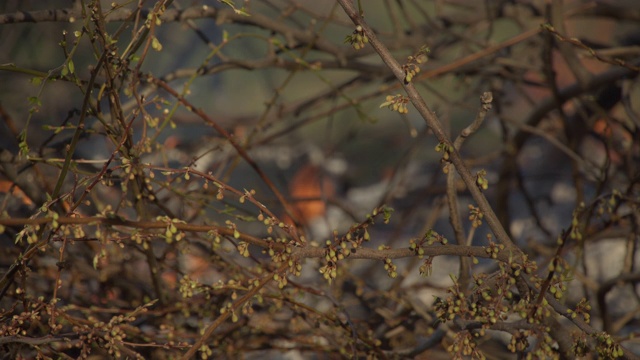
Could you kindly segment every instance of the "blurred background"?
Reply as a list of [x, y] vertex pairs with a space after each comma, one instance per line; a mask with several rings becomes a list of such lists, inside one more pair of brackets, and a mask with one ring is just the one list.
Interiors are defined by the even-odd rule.
[[[410, 238], [421, 238], [430, 228], [454, 242], [445, 196], [446, 178], [435, 138], [411, 104], [406, 115], [380, 106], [388, 95], [405, 94], [394, 77], [370, 46], [357, 50], [344, 40], [356, 30], [337, 2], [298, 0], [235, 1], [235, 8], [221, 1], [172, 1], [150, 33], [155, 42], [136, 42], [153, 2], [101, 2], [114, 70], [120, 71], [113, 84], [99, 71], [87, 103], [87, 87], [102, 54], [97, 23], [89, 15], [91, 1], [5, 1], [0, 4], [0, 130], [2, 211], [16, 218], [35, 216], [54, 189], [85, 104], [84, 128], [73, 153], [73, 172], [62, 181], [62, 192], [72, 204], [118, 148], [118, 126], [131, 121], [131, 153], [139, 162], [158, 168], [192, 168], [212, 175], [235, 189], [256, 189], [256, 199], [307, 238], [320, 244], [360, 222], [378, 206], [386, 205], [395, 209], [390, 224], [371, 227], [372, 246], [406, 247]], [[401, 64], [427, 46], [428, 58], [413, 81], [453, 139], [477, 117], [483, 92], [493, 93], [492, 107], [479, 130], [470, 136], [459, 151], [474, 172], [486, 170], [490, 188], [485, 192], [507, 230], [525, 252], [546, 265], [556, 248], [557, 239], [579, 216], [591, 241], [574, 242], [563, 255], [585, 275], [576, 277], [571, 302], [598, 291], [595, 284], [635, 270], [638, 215], [640, 132], [638, 70], [640, 55], [640, 4], [634, 1], [403, 1], [363, 0], [364, 18]], [[160, 175], [150, 188], [156, 200], [148, 203], [148, 218], [172, 214], [191, 223], [225, 224], [230, 218], [249, 235], [268, 236], [254, 205], [216, 199], [216, 189], [203, 188], [200, 178], [175, 182], [170, 175]], [[374, 289], [403, 289], [429, 307], [451, 282], [450, 274], [458, 272], [458, 258], [435, 258], [433, 275], [425, 280], [418, 274], [419, 260], [398, 260], [402, 280], [389, 279], [381, 265], [359, 260], [344, 266]], [[214, 265], [206, 241], [194, 236], [186, 254], [174, 244], [156, 244], [156, 255], [167, 262], [164, 280], [175, 289], [184, 273], [209, 285], [228, 276]], [[109, 171], [75, 213], [82, 217], [108, 212], [129, 219], [141, 219], [136, 208], [127, 204], [132, 195], [116, 185], [124, 183], [122, 155], [118, 155]], [[161, 80], [220, 125], [242, 147], [294, 207], [289, 215], [268, 185], [214, 127], [150, 79]], [[487, 227], [472, 231], [467, 206], [474, 203], [459, 178], [455, 180], [460, 209], [470, 245], [487, 245]], [[607, 306], [620, 309], [618, 316], [640, 309], [634, 284], [621, 290]], [[19, 226], [0, 235], [7, 256], [0, 256], [0, 265], [7, 269], [24, 249], [15, 240]], [[322, 288], [314, 259], [302, 275], [305, 282]], [[625, 336], [638, 330], [636, 316], [616, 324]], [[90, 264], [97, 248], [88, 248], [77, 257]], [[116, 113], [108, 94], [118, 94], [121, 114]], [[494, 262], [480, 262], [479, 271], [494, 271]], [[369, 313], [356, 306], [353, 312], [365, 319]], [[597, 262], [620, 263], [621, 268], [603, 267]], [[345, 278], [343, 290], [359, 280]], [[636, 300], [617, 304], [628, 295]], [[152, 294], [148, 284], [142, 293]]]

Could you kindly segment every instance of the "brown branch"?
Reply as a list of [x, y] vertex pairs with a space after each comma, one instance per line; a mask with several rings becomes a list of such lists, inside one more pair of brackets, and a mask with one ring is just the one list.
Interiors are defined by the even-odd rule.
[[[636, 77], [639, 72], [624, 68], [616, 67], [598, 74], [593, 77], [584, 85], [577, 82], [558, 90], [558, 97], [550, 96], [540, 101], [536, 107], [527, 117], [524, 123], [531, 127], [536, 127], [546, 117], [548, 113], [555, 109], [558, 103], [563, 104], [570, 100], [583, 94], [591, 92], [598, 89], [604, 85], [628, 77]], [[514, 154], [518, 153], [530, 136], [529, 132], [521, 130], [516, 135], [514, 139]], [[635, 65], [640, 64], [640, 57], [628, 63]]]
[[[569, 69], [573, 74], [579, 83], [585, 84], [592, 75], [584, 68], [577, 55], [573, 50], [570, 45], [565, 42], [556, 42], [555, 44], [567, 64]], [[563, 10], [563, 1], [553, 1], [546, 4], [546, 19], [553, 26], [543, 26], [544, 29], [550, 32], [554, 27], [559, 28], [561, 32], [566, 33], [565, 19], [566, 17]], [[547, 40], [552, 43], [551, 39]], [[554, 84], [555, 86], [555, 79], [553, 79]], [[548, 81], [552, 81], [552, 79], [548, 79]]]
[[[168, 92], [188, 109], [197, 115], [203, 120], [210, 125], [220, 134], [229, 141], [229, 142], [237, 152], [254, 170], [262, 180], [269, 188], [277, 198], [279, 202], [283, 205], [285, 211], [292, 219], [297, 220], [294, 209], [287, 199], [282, 194], [271, 180], [258, 165], [249, 155], [245, 149], [236, 141], [234, 137], [230, 134], [219, 124], [205, 113], [201, 108], [197, 108], [172, 88], [165, 82], [159, 79], [149, 76], [148, 80]], [[289, 233], [296, 242], [301, 242], [294, 228], [287, 228]]]
[[[447, 198], [449, 209], [450, 222], [454, 231], [455, 237], [458, 245], [471, 245], [465, 238], [465, 234], [459, 212], [458, 203], [457, 190], [455, 184], [455, 173], [452, 171], [448, 171], [446, 188]], [[464, 129], [463, 129], [454, 142], [454, 147], [459, 151], [467, 137], [474, 133], [479, 129], [491, 107], [491, 103], [493, 99], [491, 92], [485, 92], [481, 98], [481, 106], [474, 121]], [[470, 283], [471, 270], [471, 266], [467, 257], [460, 260], [460, 270], [459, 278], [462, 290], [467, 291]]]
[[261, 278], [258, 284], [254, 286], [245, 294], [232, 304], [231, 308], [227, 310], [223, 313], [204, 330], [203, 334], [181, 358], [183, 360], [192, 359], [196, 353], [207, 341], [213, 334], [214, 331], [231, 316], [233, 312], [237, 310], [240, 306], [257, 294], [261, 289], [271, 281], [272, 281], [275, 274], [281, 274], [286, 271], [288, 264], [284, 264], [278, 270], [268, 274]]
[[[101, 225], [133, 228], [145, 230], [165, 230], [168, 225], [168, 221], [136, 221], [115, 217], [60, 217], [55, 220], [60, 225]], [[494, 258], [483, 246], [445, 245], [424, 246], [424, 256], [458, 256], [484, 258], [493, 258], [499, 261], [510, 262], [509, 252], [505, 250], [501, 251]], [[416, 256], [416, 252], [408, 247], [382, 250], [363, 247], [352, 250], [348, 258], [353, 259], [364, 259], [377, 260], [406, 258]], [[221, 235], [233, 237], [236, 230], [227, 227], [214, 225], [201, 225], [178, 222], [171, 223], [180, 231], [189, 232], [199, 232], [204, 233], [213, 231]], [[5, 226], [44, 225], [52, 223], [54, 219], [50, 217], [34, 218], [0, 218], [0, 224]], [[285, 245], [268, 241], [239, 231], [237, 239], [264, 248], [272, 248], [278, 251], [284, 250]], [[293, 248], [292, 255], [296, 258], [323, 258], [326, 254], [326, 248], [306, 246], [301, 248]]]
[[77, 10], [70, 8], [65, 9], [44, 10], [36, 11], [20, 11], [10, 14], [0, 14], [0, 24], [32, 23], [45, 22], [68, 22], [72, 23], [76, 20], [82, 18], [82, 16]]
[[412, 83], [404, 84], [405, 75], [400, 65], [384, 45], [377, 38], [375, 33], [358, 13], [351, 2], [347, 0], [339, 0], [340, 5], [342, 6], [346, 14], [351, 18], [355, 25], [362, 26], [364, 32], [368, 38], [370, 43], [404, 88], [414, 106], [418, 111], [434, 134], [439, 141], [451, 149], [450, 158], [474, 199], [483, 213], [488, 225], [494, 233], [498, 241], [506, 246], [516, 256], [522, 256], [521, 250], [516, 247], [499, 221], [492, 208], [478, 187], [476, 186], [474, 178], [443, 129], [439, 119], [429, 108], [417, 90]]
[[[296, 47], [297, 43], [314, 44], [314, 48], [331, 54], [337, 57], [341, 62], [345, 62], [345, 54], [335, 45], [325, 39], [319, 38], [313, 32], [295, 29], [278, 20], [256, 13], [246, 16], [236, 13], [231, 9], [205, 6], [194, 6], [181, 10], [173, 8], [165, 11], [160, 18], [162, 22], [177, 22], [188, 20], [210, 18], [215, 19], [217, 23], [231, 22], [238, 24], [255, 26], [282, 34], [287, 40], [289, 47]], [[28, 12], [21, 11], [11, 14], [0, 14], [0, 24], [52, 22], [67, 22], [72, 23], [82, 18], [82, 13], [78, 10], [69, 8], [64, 9], [36, 11]], [[128, 21], [134, 13], [133, 9], [123, 8], [109, 12], [105, 19], [105, 23]], [[146, 9], [141, 9], [139, 13], [141, 19], [145, 19], [154, 10]]]
[[[612, 59], [604, 56], [602, 52], [606, 53], [606, 50], [602, 51], [597, 51], [588, 46], [578, 39], [576, 38], [569, 38], [562, 34], [552, 26], [545, 26], [544, 29], [553, 34], [560, 40], [562, 45], [566, 45], [570, 44], [585, 51], [594, 58], [605, 63], [626, 68], [633, 71], [640, 71], [640, 67], [618, 58], [614, 58]], [[584, 69], [577, 60], [577, 54], [572, 53], [571, 57], [575, 57], [575, 62], [567, 60], [569, 57], [563, 53], [568, 64], [573, 65], [568, 67], [574, 72], [577, 66], [580, 69]], [[570, 52], [568, 47], [564, 46], [563, 48]], [[582, 76], [578, 79], [582, 80], [584, 77]]]
[[58, 335], [54, 336], [50, 335], [36, 338], [32, 337], [18, 336], [4, 336], [0, 337], [0, 344], [4, 344], [17, 343], [27, 344], [33, 346], [49, 344], [55, 342], [69, 341], [72, 338], [76, 338], [81, 334], [75, 333], [68, 334]]
[[[30, 23], [49, 22], [68, 22], [72, 23], [83, 17], [82, 12], [78, 9], [68, 8], [64, 9], [29, 11], [20, 11], [10, 14], [0, 14], [0, 24]], [[168, 9], [161, 17], [162, 22], [176, 22], [193, 19], [212, 18], [220, 16], [231, 20], [245, 16], [235, 14], [232, 10], [205, 6], [193, 6], [183, 10], [173, 9]], [[127, 8], [121, 8], [116, 10], [108, 12], [105, 22], [118, 22], [130, 20], [135, 10]], [[145, 19], [154, 10], [148, 9], [140, 9], [140, 18]]]
[[[91, 217], [59, 217], [56, 222], [61, 225], [101, 225], [126, 227], [147, 230], [166, 229], [169, 224], [167, 221], [138, 221], [128, 220], [117, 217], [102, 217], [95, 216]], [[196, 232], [203, 232], [216, 231], [218, 234], [226, 236], [234, 236], [234, 230], [226, 227], [213, 225], [200, 225], [188, 224], [180, 222], [174, 222], [173, 224], [179, 231]], [[42, 225], [53, 223], [53, 217], [31, 218], [0, 218], [0, 224], [7, 226]], [[269, 245], [266, 241], [246, 234], [240, 233], [239, 239], [263, 247], [268, 247]]]
[[[556, 313], [566, 318], [578, 327], [580, 330], [589, 335], [595, 335], [598, 331], [585, 321], [583, 320], [581, 316], [573, 316], [568, 307], [556, 299], [551, 293], [544, 294], [544, 298]], [[638, 360], [640, 357], [634, 354], [629, 350], [620, 345], [624, 350], [623, 358]], [[534, 293], [540, 294], [538, 290], [536, 290], [536, 285], [529, 279], [525, 277], [522, 277], [527, 284], [528, 287], [533, 290]]]
[[[605, 85], [627, 77], [636, 77], [639, 73], [627, 68], [616, 67], [593, 76], [584, 85], [577, 82], [558, 90], [556, 95], [551, 95], [539, 102], [537, 106], [531, 111], [523, 123], [527, 126], [520, 126], [520, 130], [516, 133], [513, 139], [512, 144], [508, 149], [508, 155], [502, 166], [499, 176], [502, 182], [509, 181], [517, 170], [517, 158], [521, 150], [532, 134], [530, 130], [537, 127], [548, 114], [570, 100], [581, 95], [594, 91]], [[498, 203], [497, 207], [502, 210], [501, 217], [506, 221], [508, 214], [509, 184], [498, 184], [496, 196]], [[640, 57], [628, 63], [635, 65], [640, 64]]]
[[[298, 61], [286, 60], [280, 57], [271, 56], [256, 60], [229, 59], [224, 62], [205, 67], [204, 70], [200, 68], [187, 68], [179, 69], [162, 76], [162, 80], [169, 82], [179, 78], [191, 77], [195, 74], [209, 75], [216, 74], [229, 70], [235, 69], [254, 70], [275, 68], [290, 71], [301, 71], [305, 70], [316, 71]], [[386, 74], [386, 67], [357, 60], [348, 60], [343, 63], [336, 60], [311, 60], [310, 63], [316, 68], [327, 70], [346, 70], [360, 73], [366, 76], [366, 78], [379, 77]]]
[[[464, 57], [432, 70], [422, 72], [412, 81], [416, 82], [448, 73], [460, 68], [501, 50], [515, 45], [539, 34], [541, 30], [540, 28], [534, 28], [496, 45], [490, 46], [477, 52]], [[399, 89], [400, 85], [399, 84], [394, 87]]]

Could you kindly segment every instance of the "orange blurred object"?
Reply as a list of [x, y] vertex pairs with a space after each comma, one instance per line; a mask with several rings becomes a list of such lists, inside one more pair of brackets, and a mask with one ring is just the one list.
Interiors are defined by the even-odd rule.
[[33, 204], [32, 200], [28, 197], [26, 195], [19, 187], [12, 182], [7, 180], [0, 180], [0, 192], [5, 193], [9, 193], [14, 196], [18, 197], [24, 205], [31, 205]]
[[309, 164], [304, 166], [296, 172], [289, 185], [289, 191], [292, 198], [296, 218], [303, 224], [308, 224], [315, 219], [324, 216], [326, 212], [326, 204], [325, 199], [330, 198], [335, 195], [335, 186], [329, 177], [324, 176], [320, 168], [314, 165]]
[[593, 125], [593, 131], [603, 137], [608, 142], [612, 144], [613, 146], [607, 149], [607, 153], [610, 160], [615, 164], [621, 164], [623, 160], [624, 154], [626, 152], [633, 142], [633, 136], [622, 126], [615, 122], [609, 121], [605, 118], [599, 118]]

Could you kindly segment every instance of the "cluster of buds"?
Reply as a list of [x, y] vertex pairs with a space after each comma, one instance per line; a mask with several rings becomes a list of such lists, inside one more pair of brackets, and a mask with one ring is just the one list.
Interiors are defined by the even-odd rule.
[[435, 150], [437, 152], [443, 152], [443, 160], [448, 162], [450, 158], [450, 153], [454, 150], [453, 146], [444, 142], [441, 142], [436, 145]]
[[432, 258], [431, 256], [426, 258], [423, 262], [423, 264], [419, 267], [419, 271], [420, 275], [425, 276], [430, 276], [432, 272], [432, 268], [433, 256]]
[[447, 351], [455, 358], [464, 358], [468, 357], [473, 358], [485, 358], [478, 348], [476, 343], [473, 339], [473, 335], [468, 331], [465, 330], [458, 333], [455, 336], [452, 344], [447, 347]]
[[[159, 216], [155, 218], [159, 221], [163, 221], [167, 222], [167, 226], [165, 230], [165, 238], [168, 243], [172, 243], [174, 240], [179, 241], [185, 238], [186, 234], [178, 229], [176, 224], [181, 223], [185, 223], [184, 221], [177, 219], [172, 219], [166, 216]], [[55, 216], [54, 219], [55, 221]]]
[[522, 331], [522, 330], [514, 333], [507, 347], [513, 353], [525, 351], [529, 346], [528, 336], [531, 336], [530, 331]]
[[384, 261], [384, 268], [387, 272], [389, 277], [392, 278], [396, 278], [398, 274], [397, 273], [397, 267], [389, 258], [385, 258]]
[[352, 34], [345, 37], [344, 43], [349, 43], [357, 50], [364, 48], [364, 45], [369, 42], [368, 38], [365, 34], [362, 26], [358, 25]]
[[489, 245], [485, 247], [485, 252], [490, 255], [492, 259], [497, 259], [498, 255], [505, 247], [503, 244], [498, 244], [492, 241], [492, 237], [488, 233], [487, 238], [489, 242]]
[[592, 335], [596, 340], [598, 344], [596, 348], [599, 358], [604, 358], [615, 359], [623, 356], [624, 352], [618, 343], [613, 340], [611, 336], [605, 332], [601, 332]]
[[427, 245], [432, 245], [435, 243], [439, 243], [443, 245], [447, 245], [448, 241], [444, 236], [431, 229], [427, 231], [423, 237], [424, 241], [425, 239]]
[[473, 228], [477, 228], [481, 226], [482, 224], [482, 220], [484, 215], [480, 208], [470, 204], [468, 205], [469, 213], [469, 219], [472, 223]]
[[591, 306], [588, 301], [584, 298], [583, 297], [577, 305], [575, 310], [569, 309], [567, 309], [567, 312], [573, 320], [575, 318], [578, 316], [582, 316], [583, 320], [587, 323], [590, 323], [590, 316], [589, 312], [591, 311]]
[[330, 284], [332, 282], [331, 281], [337, 277], [337, 266], [334, 262], [330, 262], [320, 268], [319, 271], [323, 276], [325, 280], [329, 281]]
[[408, 113], [407, 105], [409, 102], [409, 98], [399, 94], [395, 95], [388, 95], [385, 102], [380, 105], [380, 108], [387, 107], [391, 110], [399, 112], [400, 114], [404, 114]]
[[419, 65], [425, 63], [428, 59], [429, 47], [423, 46], [416, 54], [408, 56], [407, 63], [402, 66], [405, 76], [404, 80], [406, 84], [410, 83], [415, 76], [421, 71]]
[[482, 169], [476, 175], [476, 184], [480, 190], [487, 190], [488, 188], [489, 183], [487, 178], [486, 177], [487, 173], [486, 170]]
[[460, 290], [456, 283], [454, 285], [448, 288], [447, 292], [452, 295], [445, 298], [436, 297], [435, 299], [434, 308], [439, 319], [444, 322], [453, 320], [457, 315], [466, 316], [471, 309], [467, 299], [464, 294]]
[[410, 248], [415, 254], [417, 256], [421, 258], [424, 256], [424, 248], [421, 247], [421, 243], [416, 243], [416, 240], [412, 239], [410, 239]]

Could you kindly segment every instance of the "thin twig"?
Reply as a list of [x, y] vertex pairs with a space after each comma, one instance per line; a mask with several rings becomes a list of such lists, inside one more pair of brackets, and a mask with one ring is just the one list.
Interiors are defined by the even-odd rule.
[[351, 18], [355, 25], [362, 26], [364, 32], [368, 38], [370, 43], [404, 88], [414, 106], [418, 111], [434, 134], [439, 141], [451, 149], [450, 158], [474, 199], [483, 213], [488, 224], [494, 233], [498, 241], [506, 246], [516, 256], [522, 256], [521, 250], [515, 246], [513, 242], [499, 221], [489, 203], [475, 183], [475, 179], [465, 164], [457, 150], [453, 146], [450, 139], [446, 135], [437, 116], [429, 108], [417, 90], [412, 83], [405, 84], [405, 74], [400, 65], [384, 45], [378, 39], [375, 33], [358, 13], [351, 2], [347, 0], [338, 0], [347, 15]]

